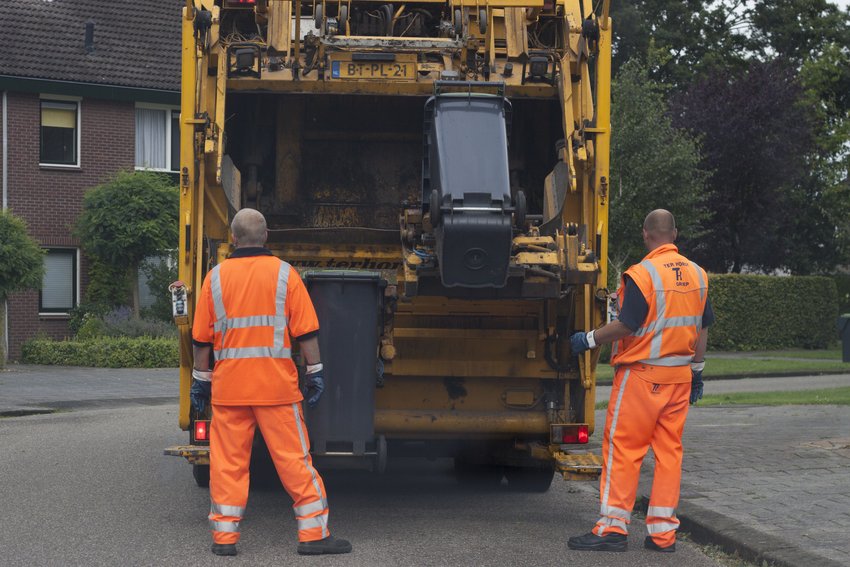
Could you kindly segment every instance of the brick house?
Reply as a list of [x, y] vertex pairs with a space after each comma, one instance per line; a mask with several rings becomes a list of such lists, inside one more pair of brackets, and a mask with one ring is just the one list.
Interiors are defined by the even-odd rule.
[[0, 89], [2, 93], [0, 177], [3, 209], [10, 209], [28, 223], [30, 234], [47, 250], [42, 291], [11, 294], [7, 302], [7, 352], [10, 360], [19, 359], [23, 342], [40, 333], [59, 339], [68, 336], [68, 312], [82, 299], [87, 283], [87, 261], [70, 229], [80, 213], [84, 191], [102, 182], [120, 170], [143, 168], [173, 172], [179, 169], [178, 117], [180, 80], [180, 33], [182, 0], [144, 0], [135, 3], [110, 0], [18, 0], [5, 4], [0, 24]]

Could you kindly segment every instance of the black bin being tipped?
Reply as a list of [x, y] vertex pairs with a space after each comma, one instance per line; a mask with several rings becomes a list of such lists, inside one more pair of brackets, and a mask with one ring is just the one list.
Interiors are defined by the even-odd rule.
[[364, 455], [368, 448], [374, 451], [374, 421], [379, 329], [383, 292], [386, 283], [378, 272], [326, 270], [305, 272], [302, 276], [315, 307], [320, 325], [319, 342], [325, 377], [326, 389], [316, 408], [304, 408], [314, 455], [341, 454]]

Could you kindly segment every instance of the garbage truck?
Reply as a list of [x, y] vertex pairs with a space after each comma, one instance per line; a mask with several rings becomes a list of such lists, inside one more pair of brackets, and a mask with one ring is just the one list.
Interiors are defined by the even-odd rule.
[[319, 336], [329, 393], [306, 415], [314, 460], [324, 465], [385, 470], [388, 457], [453, 458], [459, 477], [502, 482], [521, 490], [546, 491], [556, 473], [576, 479], [597, 477], [601, 459], [586, 446], [594, 430], [596, 352], [572, 356], [569, 338], [574, 331], [593, 329], [606, 321], [609, 293], [606, 287], [609, 188], [611, 28], [608, 0], [253, 0], [187, 0], [182, 12], [182, 62], [179, 281], [172, 287], [181, 348], [179, 426], [190, 433], [187, 443], [165, 451], [188, 459], [201, 486], [209, 481], [209, 415], [196, 415], [189, 402], [192, 366], [191, 321], [204, 275], [233, 251], [229, 225], [235, 212], [248, 206], [264, 213], [269, 229], [268, 249], [299, 271], [316, 306], [321, 328]]

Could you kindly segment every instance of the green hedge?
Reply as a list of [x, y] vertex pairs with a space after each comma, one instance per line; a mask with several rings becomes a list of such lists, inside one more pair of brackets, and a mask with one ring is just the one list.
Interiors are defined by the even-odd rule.
[[843, 314], [850, 313], [850, 274], [837, 274], [833, 276], [833, 278], [836, 284], [838, 292], [839, 313]]
[[716, 350], [745, 351], [790, 348], [826, 348], [836, 341], [835, 321], [838, 314], [838, 294], [835, 281], [828, 277], [794, 276], [787, 277], [729, 274], [709, 276], [709, 294], [716, 317], [716, 321], [709, 331], [709, 349]]
[[22, 347], [22, 362], [32, 364], [82, 366], [120, 368], [155, 368], [179, 366], [179, 352], [178, 341], [172, 338], [130, 337], [101, 337], [89, 340], [57, 341], [39, 338], [28, 341]]

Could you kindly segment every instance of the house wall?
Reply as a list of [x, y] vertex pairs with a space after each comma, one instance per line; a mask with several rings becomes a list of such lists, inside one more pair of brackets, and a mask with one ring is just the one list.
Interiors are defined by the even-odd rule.
[[[40, 99], [38, 94], [8, 92], [8, 205], [11, 210], [27, 222], [30, 235], [45, 247], [79, 247], [79, 241], [71, 235], [73, 224], [81, 213], [83, 196], [86, 190], [106, 180], [120, 170], [134, 168], [135, 103], [83, 98], [80, 107], [80, 164], [78, 168], [54, 168], [39, 165], [40, 145]], [[68, 315], [39, 315], [39, 295], [36, 290], [9, 295], [9, 360], [20, 360], [21, 344], [40, 333], [58, 339], [68, 336]], [[81, 254], [79, 298], [83, 297], [87, 281], [87, 259]]]

